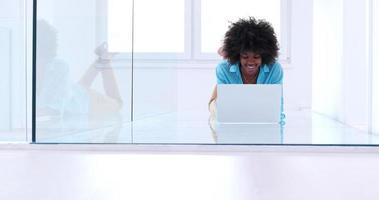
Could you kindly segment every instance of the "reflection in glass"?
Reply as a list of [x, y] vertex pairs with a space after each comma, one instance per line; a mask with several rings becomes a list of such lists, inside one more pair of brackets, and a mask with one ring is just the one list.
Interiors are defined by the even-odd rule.
[[280, 124], [227, 124], [219, 123], [213, 120], [212, 119], [209, 123], [210, 128], [216, 144], [283, 144], [283, 130], [284, 126]]
[[[130, 122], [130, 96], [130, 73], [129, 64], [124, 61], [115, 63], [114, 59], [117, 54], [109, 50], [105, 16], [106, 1], [94, 1], [77, 3], [75, 9], [69, 6], [74, 2], [68, 1], [38, 1], [38, 8], [39, 12], [37, 24], [37, 88], [36, 92], [37, 108], [37, 142], [50, 142], [56, 140], [71, 142], [76, 136], [77, 142], [98, 142], [90, 138], [98, 138], [95, 132], [101, 132], [105, 138], [117, 138], [123, 122]], [[80, 135], [86, 132], [87, 137], [81, 139]], [[118, 65], [126, 66], [122, 69], [117, 69]], [[52, 9], [55, 13], [49, 13]], [[66, 10], [63, 8], [71, 8]]]
[[0, 142], [25, 142], [27, 138], [27, 124], [29, 116], [27, 116], [27, 105], [31, 105], [27, 100], [27, 72], [29, 73], [30, 66], [27, 59], [31, 52], [27, 43], [29, 40], [28, 23], [31, 23], [27, 14], [30, 10], [27, 5], [26, 1], [2, 0], [0, 8], [0, 97]]

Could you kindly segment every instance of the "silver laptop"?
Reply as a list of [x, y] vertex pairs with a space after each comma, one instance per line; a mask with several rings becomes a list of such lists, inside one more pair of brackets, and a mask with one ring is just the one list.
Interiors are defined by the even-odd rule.
[[217, 97], [216, 104], [217, 112], [216, 114], [218, 123], [237, 123], [241, 124], [247, 123], [268, 124], [280, 122], [281, 106], [282, 86], [279, 84], [219, 84], [217, 87]]

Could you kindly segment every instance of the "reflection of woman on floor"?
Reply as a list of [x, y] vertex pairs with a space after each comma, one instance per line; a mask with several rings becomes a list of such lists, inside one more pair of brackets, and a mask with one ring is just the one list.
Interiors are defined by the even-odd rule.
[[[69, 76], [69, 67], [65, 61], [56, 58], [57, 44], [57, 34], [55, 28], [45, 21], [39, 19], [38, 23], [37, 36], [37, 116], [72, 116], [85, 114], [91, 116], [103, 116], [109, 114], [116, 113], [122, 108], [122, 100], [111, 64], [112, 55], [108, 51], [106, 42], [97, 47], [95, 51], [98, 57], [89, 67], [83, 75], [81, 79], [76, 83], [71, 82]], [[105, 94], [100, 93], [91, 88], [92, 83], [99, 74], [101, 74]]]

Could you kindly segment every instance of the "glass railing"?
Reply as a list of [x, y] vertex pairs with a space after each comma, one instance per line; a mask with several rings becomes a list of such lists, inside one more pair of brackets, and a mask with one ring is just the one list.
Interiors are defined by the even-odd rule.
[[0, 86], [0, 142], [27, 142], [27, 123], [28, 119], [27, 112], [27, 54], [26, 48], [27, 44], [27, 6], [26, 1], [20, 1], [6, 0], [1, 2], [0, 11]]

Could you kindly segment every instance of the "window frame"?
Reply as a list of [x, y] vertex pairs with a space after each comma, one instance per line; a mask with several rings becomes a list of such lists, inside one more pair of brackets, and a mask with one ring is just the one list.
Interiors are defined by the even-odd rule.
[[[167, 53], [154, 52], [138, 53], [134, 52], [122, 53], [115, 57], [115, 62], [120, 61], [131, 60], [132, 54], [135, 61], [151, 61], [167, 63], [168, 62], [198, 62], [212, 62], [220, 59], [220, 56], [216, 53], [205, 53], [201, 52], [201, 0], [184, 0], [185, 9], [184, 34], [185, 32], [184, 41], [184, 53], [167, 52]], [[281, 26], [279, 42], [280, 46], [279, 63], [288, 64], [291, 62], [291, 17], [291, 0], [281, 0], [281, 7], [280, 20]], [[107, 29], [107, 18], [100, 25], [99, 31], [102, 28]], [[107, 17], [106, 9], [98, 9], [98, 12], [104, 12], [99, 14]], [[104, 4], [100, 6], [104, 8]]]
[[[281, 47], [279, 58], [278, 58], [281, 63], [290, 63], [290, 32], [291, 28], [290, 23], [290, 16], [291, 0], [280, 0], [280, 9], [281, 11], [280, 16], [280, 20], [281, 28], [280, 33], [279, 43]], [[194, 56], [195, 60], [218, 60], [219, 58], [216, 52], [214, 53], [205, 53], [201, 52], [201, 0], [194, 0], [194, 22], [195, 20], [194, 26], [194, 30], [196, 30], [194, 34]]]

